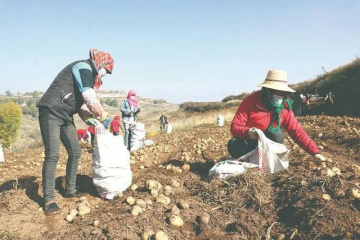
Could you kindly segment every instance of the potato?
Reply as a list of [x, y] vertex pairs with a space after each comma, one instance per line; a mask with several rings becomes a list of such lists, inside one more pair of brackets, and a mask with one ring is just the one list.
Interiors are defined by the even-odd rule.
[[197, 218], [198, 223], [201, 224], [207, 225], [209, 223], [210, 219], [210, 215], [206, 213], [204, 213], [199, 216]]
[[90, 213], [91, 210], [89, 206], [89, 203], [85, 202], [81, 202], [78, 206], [77, 211], [78, 209], [78, 214], [79, 216], [83, 216]]
[[171, 186], [167, 185], [164, 187], [164, 195], [168, 196], [172, 194], [173, 190]]
[[179, 167], [173, 166], [172, 165], [172, 170], [171, 168], [172, 172], [176, 173], [181, 169]]
[[354, 198], [356, 199], [360, 199], [360, 193], [359, 189], [355, 188], [353, 188], [350, 190], [350, 194], [349, 195]]
[[340, 188], [336, 188], [334, 192], [335, 199], [336, 198], [340, 198], [345, 196], [345, 194], [344, 190]]
[[93, 223], [93, 226], [98, 227], [100, 225], [100, 221], [99, 220], [95, 220]]
[[171, 209], [171, 213], [174, 215], [180, 215], [180, 211], [178, 207], [175, 205], [173, 205]]
[[336, 175], [341, 175], [341, 170], [339, 168], [335, 167], [333, 167], [332, 170]]
[[137, 199], [135, 202], [135, 204], [143, 208], [147, 207], [146, 206], [146, 203], [141, 199]]
[[188, 164], [184, 164], [181, 168], [183, 172], [188, 172], [190, 169], [190, 165]]
[[322, 170], [321, 168], [321, 174], [328, 177], [334, 177], [336, 175], [331, 169], [327, 168], [323, 168]]
[[130, 191], [136, 191], [138, 189], [138, 185], [134, 184], [132, 184], [130, 189], [132, 190]]
[[147, 189], [152, 190], [150, 189], [155, 189], [159, 190], [162, 189], [162, 185], [157, 181], [153, 180], [148, 180], [146, 183], [146, 185]]
[[171, 199], [167, 197], [162, 194], [161, 194], [156, 198], [156, 202], [159, 203], [167, 205], [171, 203]]
[[180, 182], [176, 180], [172, 180], [171, 182], [171, 186], [175, 188], [178, 188], [182, 185], [181, 184]]
[[131, 196], [127, 198], [126, 201], [129, 205], [134, 205], [135, 201], [135, 199]]
[[151, 199], [145, 199], [144, 201], [146, 205], [152, 205], [153, 203]]
[[141, 239], [144, 240], [148, 240], [152, 239], [152, 236], [156, 234], [155, 233], [153, 230], [145, 230], [141, 235]]
[[354, 165], [356, 164], [352, 165], [349, 167], [349, 171], [353, 172], [355, 176], [356, 177], [360, 177], [360, 166], [358, 165]]
[[180, 200], [179, 203], [180, 208], [185, 209], [189, 209], [189, 204], [184, 200]]
[[169, 238], [166, 233], [165, 233], [162, 231], [157, 231], [155, 235], [155, 240], [169, 240]]
[[78, 213], [79, 212], [75, 209], [72, 209], [68, 215], [66, 217], [66, 221], [71, 222], [72, 222], [74, 218], [75, 218]]
[[152, 197], [157, 197], [159, 194], [159, 190], [155, 189], [152, 189], [151, 188], [150, 193]]
[[134, 205], [132, 208], [131, 213], [133, 216], [137, 216], [141, 214], [142, 212], [142, 208], [139, 206], [138, 205]]
[[326, 194], [324, 194], [323, 193], [322, 198], [327, 201], [331, 200], [331, 199], [330, 195]]
[[169, 218], [169, 222], [172, 227], [177, 227], [175, 228], [182, 227], [184, 224], [184, 222], [181, 217], [174, 215], [173, 215]]

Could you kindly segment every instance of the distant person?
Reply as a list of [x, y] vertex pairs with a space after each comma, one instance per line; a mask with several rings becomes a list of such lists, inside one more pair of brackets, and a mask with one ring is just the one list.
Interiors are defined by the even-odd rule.
[[120, 110], [122, 114], [122, 120], [124, 127], [125, 134], [124, 139], [125, 146], [129, 149], [131, 148], [130, 144], [131, 136], [130, 129], [131, 125], [135, 123], [137, 116], [140, 112], [140, 110], [137, 98], [137, 94], [135, 90], [130, 90], [128, 93], [127, 98], [121, 103]]
[[246, 97], [241, 103], [237, 111], [231, 124], [231, 133], [233, 137], [228, 144], [228, 151], [233, 158], [238, 158], [255, 149], [257, 145], [258, 136], [256, 129], [263, 131], [268, 138], [278, 143], [283, 143], [284, 138], [284, 134], [281, 127], [285, 129], [293, 140], [301, 147], [316, 159], [321, 160], [325, 160], [324, 156], [320, 154], [317, 146], [313, 140], [308, 136], [297, 120], [292, 110], [292, 105], [293, 101], [288, 97], [288, 93], [296, 91], [287, 86], [287, 72], [278, 70], [270, 70], [263, 84], [259, 85], [262, 89]]
[[168, 125], [167, 117], [163, 114], [162, 114], [159, 120], [160, 122], [160, 130], [162, 131], [164, 130], [165, 132], [166, 128], [167, 123]]
[[108, 74], [112, 73], [114, 63], [110, 54], [93, 49], [90, 49], [90, 59], [76, 61], [65, 67], [57, 76], [53, 82], [44, 94], [37, 105], [39, 109], [39, 120], [42, 137], [45, 148], [45, 159], [42, 172], [44, 199], [44, 210], [46, 215], [55, 214], [60, 212], [60, 208], [55, 201], [54, 188], [55, 190], [55, 176], [56, 168], [59, 158], [60, 140], [65, 147], [69, 156], [66, 169], [66, 184], [65, 191], [63, 195], [66, 198], [80, 197], [85, 195], [75, 189], [77, 172], [81, 151], [73, 118], [76, 113], [88, 124], [95, 124], [94, 118], [104, 121], [108, 115], [104, 110], [94, 91], [102, 85], [102, 78]]
[[123, 133], [123, 127], [120, 121], [121, 121], [121, 117], [119, 116], [115, 116], [113, 120], [111, 122], [111, 132], [112, 132], [114, 136], [120, 135], [120, 129]]
[[[87, 130], [85, 129], [77, 129], [78, 140], [82, 142], [84, 142], [89, 139], [89, 135]], [[90, 137], [91, 139], [91, 136]]]

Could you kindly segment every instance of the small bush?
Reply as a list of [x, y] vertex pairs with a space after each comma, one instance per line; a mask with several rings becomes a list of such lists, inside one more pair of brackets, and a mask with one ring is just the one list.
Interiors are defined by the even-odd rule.
[[2, 143], [4, 147], [9, 147], [16, 139], [18, 131], [20, 126], [22, 113], [21, 108], [21, 107], [17, 105], [13, 102], [6, 102], [0, 104], [0, 136], [2, 140]]
[[153, 104], [158, 104], [167, 103], [167, 101], [163, 99], [154, 99], [153, 102]]

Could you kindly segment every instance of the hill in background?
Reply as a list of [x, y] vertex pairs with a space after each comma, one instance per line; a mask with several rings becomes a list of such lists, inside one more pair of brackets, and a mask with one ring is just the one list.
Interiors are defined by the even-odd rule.
[[310, 93], [312, 94], [317, 93], [321, 96], [325, 96], [327, 93], [332, 92], [336, 103], [330, 107], [323, 109], [318, 109], [313, 113], [322, 113], [334, 115], [345, 115], [360, 116], [360, 96], [359, 92], [360, 84], [360, 60], [358, 57], [357, 59], [348, 64], [339, 67], [329, 72], [326, 72], [313, 79], [300, 83], [292, 85], [291, 87], [297, 90], [297, 94], [304, 93]]

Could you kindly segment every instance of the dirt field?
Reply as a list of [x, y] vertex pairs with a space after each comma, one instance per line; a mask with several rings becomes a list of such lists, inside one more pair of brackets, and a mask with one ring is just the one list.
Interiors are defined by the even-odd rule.
[[[92, 184], [91, 173], [92, 157], [87, 148], [83, 148], [77, 184], [79, 189], [88, 193], [87, 201], [90, 203], [91, 213], [82, 217], [77, 216], [71, 224], [64, 219], [70, 210], [75, 208], [78, 204], [76, 200], [69, 200], [61, 197], [61, 181], [65, 174], [66, 152], [62, 149], [57, 171], [57, 187], [56, 198], [63, 212], [55, 216], [45, 217], [41, 207], [42, 185], [41, 181], [42, 153], [43, 149], [33, 149], [18, 153], [5, 153], [6, 162], [0, 164], [0, 239], [141, 239], [141, 234], [146, 230], [163, 231], [172, 239], [360, 239], [360, 200], [350, 195], [351, 190], [360, 190], [360, 169], [350, 169], [355, 164], [359, 167], [360, 153], [359, 145], [360, 118], [313, 116], [299, 118], [304, 128], [320, 147], [323, 154], [330, 160], [323, 163], [317, 162], [287, 139], [285, 144], [292, 147], [289, 170], [271, 175], [260, 176], [256, 172], [247, 174], [224, 181], [207, 179], [207, 173], [215, 162], [229, 158], [226, 147], [227, 142], [230, 138], [229, 125], [220, 128], [214, 125], [203, 125], [196, 128], [167, 135], [161, 134], [152, 137], [155, 144], [132, 154], [133, 183], [140, 187], [134, 191], [128, 190], [118, 199], [111, 201], [100, 200]], [[171, 201], [168, 205], [156, 202], [145, 186], [146, 181], [151, 179], [159, 181], [163, 186], [172, 185]], [[148, 201], [143, 213], [136, 217], [131, 215], [131, 206], [125, 202], [128, 196]], [[174, 204], [180, 208], [180, 216], [184, 222], [184, 226], [176, 228], [170, 226], [169, 221]], [[331, 168], [338, 167], [342, 174], [331, 177], [326, 175], [325, 167]], [[190, 164], [190, 171], [177, 172], [186, 161]], [[179, 206], [180, 200], [184, 200], [189, 204], [189, 208]], [[324, 194], [328, 194], [330, 199], [324, 200]], [[176, 186], [175, 179], [181, 186]]]

